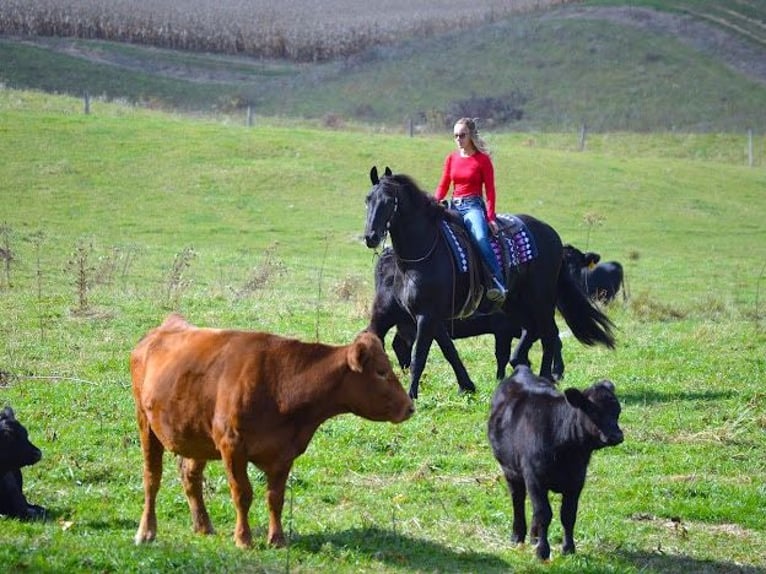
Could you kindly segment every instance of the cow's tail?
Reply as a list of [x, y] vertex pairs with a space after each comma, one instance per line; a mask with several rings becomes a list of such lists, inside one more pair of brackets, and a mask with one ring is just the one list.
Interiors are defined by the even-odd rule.
[[614, 325], [610, 319], [589, 299], [569, 273], [562, 270], [558, 278], [556, 307], [564, 318], [573, 335], [582, 343], [589, 346], [600, 344], [612, 349], [615, 347], [615, 338], [613, 333]]

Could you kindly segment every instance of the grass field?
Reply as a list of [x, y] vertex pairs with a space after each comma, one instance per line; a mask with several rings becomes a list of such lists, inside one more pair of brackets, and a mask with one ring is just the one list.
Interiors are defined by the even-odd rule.
[[258, 543], [252, 551], [237, 551], [232, 540], [234, 514], [220, 464], [210, 464], [205, 489], [217, 535], [205, 538], [192, 534], [186, 503], [170, 455], [159, 497], [159, 539], [147, 548], [132, 545], [142, 505], [140, 456], [127, 368], [128, 353], [140, 336], [174, 309], [198, 325], [250, 328], [334, 343], [348, 342], [365, 324], [371, 296], [374, 256], [361, 242], [369, 168], [375, 164], [413, 175], [427, 190], [435, 187], [443, 157], [453, 146], [447, 134], [412, 138], [360, 130], [326, 130], [262, 123], [253, 128], [96, 102], [87, 116], [79, 99], [0, 89], [1, 179], [0, 246], [14, 258], [0, 266], [0, 402], [12, 404], [45, 458], [24, 473], [28, 499], [51, 509], [51, 521], [26, 524], [0, 518], [0, 561], [8, 572], [659, 572], [766, 573], [766, 395], [763, 389], [766, 371], [766, 236], [764, 229], [766, 174], [762, 165], [746, 167], [742, 135], [592, 134], [583, 153], [572, 134], [489, 134], [497, 169], [500, 211], [531, 213], [552, 224], [566, 241], [624, 263], [630, 297], [607, 310], [618, 327], [618, 349], [587, 349], [564, 335], [565, 386], [583, 387], [604, 376], [613, 380], [623, 404], [624, 445], [594, 454], [575, 530], [578, 554], [561, 557], [559, 523], [552, 525], [553, 561], [538, 565], [531, 547], [510, 548], [510, 503], [485, 435], [488, 404], [495, 385], [492, 343], [488, 338], [458, 341], [458, 348], [479, 389], [474, 397], [460, 397], [448, 366], [436, 349], [429, 358], [414, 418], [399, 426], [367, 422], [348, 415], [327, 422], [294, 467], [284, 519], [292, 537], [288, 550], [266, 549], [262, 475], [251, 470], [257, 497], [250, 513]]

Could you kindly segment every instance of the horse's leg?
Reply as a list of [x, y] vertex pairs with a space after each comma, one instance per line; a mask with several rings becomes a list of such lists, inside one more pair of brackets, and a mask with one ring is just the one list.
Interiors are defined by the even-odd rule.
[[392, 348], [394, 351], [401, 369], [405, 370], [409, 368], [411, 363], [412, 348], [411, 339], [407, 340], [398, 329], [392, 341]]
[[[542, 355], [539, 375], [552, 381], [559, 380], [563, 375], [564, 364], [561, 351], [562, 346], [557, 325], [555, 323], [553, 318], [541, 338], [542, 348]], [[554, 373], [554, 365], [559, 372]]]
[[508, 329], [502, 328], [497, 328], [494, 334], [495, 343], [496, 371], [496, 380], [501, 380], [505, 378], [506, 374], [506, 367], [510, 362], [511, 350], [513, 335]]
[[530, 366], [530, 361], [528, 355], [532, 345], [537, 337], [530, 333], [529, 329], [522, 329], [522, 333], [516, 346], [511, 355], [510, 362], [511, 366], [515, 367], [519, 365], [523, 365]]
[[476, 388], [462, 362], [453, 341], [443, 323], [436, 331], [435, 338], [444, 356], [450, 364], [456, 376], [461, 392], [475, 392]]
[[429, 316], [423, 315], [418, 315], [416, 319], [417, 329], [412, 351], [412, 357], [410, 367], [410, 383], [409, 396], [413, 399], [418, 398], [418, 392], [419, 382], [426, 363], [430, 348], [434, 338], [434, 330], [437, 324], [435, 320]]
[[386, 315], [377, 316], [373, 315], [366, 329], [377, 336], [384, 344], [386, 333], [394, 326], [395, 322], [392, 318]]
[[565, 367], [562, 354], [562, 344], [559, 337], [557, 335], [553, 353], [552, 368], [552, 380], [556, 382], [562, 380], [563, 380]]

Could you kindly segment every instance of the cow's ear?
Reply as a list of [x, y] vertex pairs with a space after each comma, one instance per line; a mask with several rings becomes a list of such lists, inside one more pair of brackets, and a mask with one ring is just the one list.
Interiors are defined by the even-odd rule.
[[598, 386], [601, 386], [613, 393], [615, 392], [615, 387], [613, 382], [607, 379], [602, 379], [604, 380], [599, 381]]
[[583, 409], [588, 401], [581, 391], [575, 388], [567, 388], [564, 392], [566, 399], [569, 404], [575, 408]]
[[392, 169], [391, 171], [390, 167], [386, 166], [384, 171], [384, 175], [388, 177], [392, 176], [393, 174]]
[[372, 352], [372, 346], [369, 338], [364, 333], [358, 337], [348, 349], [347, 362], [350, 369], [355, 372], [363, 372], [365, 364], [368, 362]]

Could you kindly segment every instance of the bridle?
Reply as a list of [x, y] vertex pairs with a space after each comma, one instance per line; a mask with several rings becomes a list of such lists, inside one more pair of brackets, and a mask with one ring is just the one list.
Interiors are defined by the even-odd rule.
[[399, 204], [398, 193], [393, 193], [394, 201], [394, 206], [389, 215], [385, 223], [385, 234], [389, 234], [388, 233], [390, 229], [391, 223], [394, 217], [398, 211]]
[[[431, 257], [435, 250], [441, 234], [437, 227], [433, 243], [431, 246], [423, 256], [411, 259], [405, 258], [397, 254], [394, 249], [394, 253], [397, 260], [403, 263], [419, 263], [424, 261]], [[382, 245], [384, 245], [390, 229], [393, 218], [397, 214], [399, 207], [399, 201], [398, 194], [395, 190], [393, 194], [394, 202], [394, 206], [385, 222], [385, 229], [383, 237]]]

